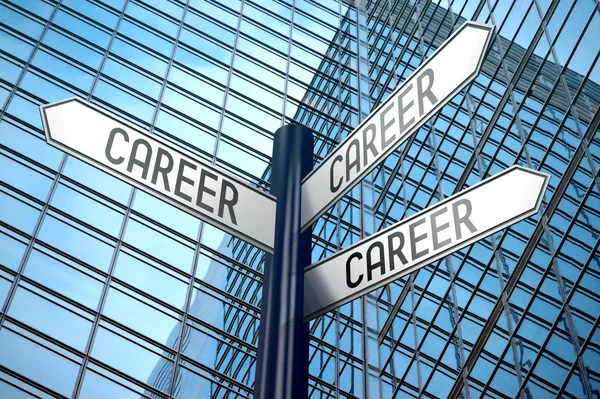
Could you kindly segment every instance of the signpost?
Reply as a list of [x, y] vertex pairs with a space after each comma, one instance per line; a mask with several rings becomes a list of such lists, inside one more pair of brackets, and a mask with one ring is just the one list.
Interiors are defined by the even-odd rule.
[[429, 119], [478, 75], [494, 26], [467, 21], [449, 38], [405, 81], [381, 104], [333, 151], [304, 179], [302, 187], [302, 218], [303, 230], [311, 225], [337, 201], [423, 125]]
[[536, 213], [539, 208], [549, 179], [548, 175], [519, 166], [513, 166], [485, 180], [375, 234], [305, 269], [304, 316], [305, 322], [312, 319], [397, 279]]
[[304, 398], [308, 392], [308, 321], [536, 213], [550, 178], [545, 174], [518, 166], [505, 170], [321, 261], [310, 266], [311, 224], [419, 128], [478, 75], [494, 26], [467, 21], [422, 65], [379, 106], [312, 172], [312, 132], [303, 126], [284, 126], [275, 134], [272, 179], [272, 189], [279, 203], [276, 208], [275, 197], [255, 188], [159, 137], [146, 133], [128, 122], [78, 98], [52, 103], [41, 107], [41, 114], [48, 143], [116, 177], [271, 253], [266, 259], [255, 393], [257, 398]]
[[156, 136], [150, 135], [122, 119], [77, 97], [41, 106], [40, 110], [48, 143], [110, 174], [195, 216], [208, 221], [268, 252], [273, 252], [276, 203], [274, 197], [249, 185]]

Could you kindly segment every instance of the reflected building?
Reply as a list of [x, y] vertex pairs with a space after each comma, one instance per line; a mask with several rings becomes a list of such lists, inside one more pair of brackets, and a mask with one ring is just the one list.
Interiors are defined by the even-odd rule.
[[267, 191], [269, 187], [272, 134], [283, 123], [302, 123], [315, 131], [316, 165], [467, 19], [494, 24], [496, 29], [480, 75], [313, 226], [313, 258], [314, 262], [517, 163], [552, 175], [539, 213], [310, 322], [310, 398], [479, 397], [511, 398], [598, 397], [600, 388], [600, 249], [600, 61], [600, 8], [597, 1], [414, 0], [233, 0], [0, 0], [0, 397], [153, 398], [251, 398], [253, 390], [264, 252], [109, 176], [45, 144], [38, 106], [73, 96], [84, 98]]
[[[220, 371], [218, 367], [227, 357], [223, 348], [214, 337], [215, 333], [209, 334], [201, 331], [214, 330], [223, 330], [224, 313], [223, 306], [217, 299], [200, 290], [191, 303], [191, 308], [195, 313], [204, 314], [201, 321], [192, 321], [182, 328], [180, 323], [173, 328], [167, 340], [168, 347], [187, 356], [210, 369], [215, 368]], [[216, 396], [219, 386], [203, 379], [191, 378], [189, 374], [181, 374], [174, 382], [173, 396], [195, 398], [208, 398]], [[173, 366], [172, 362], [161, 359], [154, 368], [147, 382], [151, 386], [167, 391], [173, 374]], [[219, 267], [218, 261], [212, 260], [208, 265], [206, 273], [201, 280], [205, 283], [216, 286], [222, 286], [225, 278], [223, 267]], [[224, 239], [218, 249], [220, 253], [227, 254], [229, 239]], [[164, 352], [163, 356], [175, 358], [170, 352]], [[150, 392], [146, 392], [151, 397], [155, 396]]]

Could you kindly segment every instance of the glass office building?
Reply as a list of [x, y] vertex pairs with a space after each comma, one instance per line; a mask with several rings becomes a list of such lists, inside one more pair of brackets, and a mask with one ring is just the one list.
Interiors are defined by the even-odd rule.
[[264, 252], [45, 144], [38, 106], [77, 95], [263, 189], [268, 191], [273, 131], [286, 123], [303, 123], [315, 131], [316, 164], [451, 35], [467, 19], [497, 26], [480, 75], [314, 225], [312, 255], [314, 262], [517, 163], [552, 176], [539, 213], [310, 322], [310, 398], [545, 398], [549, 397], [596, 398], [600, 397], [600, 39], [600, 2], [591, 0], [0, 0], [0, 398], [250, 398], [253, 394]]

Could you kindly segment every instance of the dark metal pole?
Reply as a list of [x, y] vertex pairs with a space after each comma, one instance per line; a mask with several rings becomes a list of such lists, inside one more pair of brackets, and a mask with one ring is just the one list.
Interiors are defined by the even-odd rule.
[[277, 198], [274, 252], [272, 256], [267, 253], [264, 271], [261, 316], [260, 324], [254, 398], [259, 399], [305, 399], [308, 395], [308, 358], [309, 340], [308, 323], [303, 323], [304, 277], [304, 268], [311, 263], [311, 228], [301, 234], [301, 180], [312, 170], [313, 146], [312, 130], [300, 125], [288, 125], [277, 129], [274, 138], [271, 177], [271, 193]]

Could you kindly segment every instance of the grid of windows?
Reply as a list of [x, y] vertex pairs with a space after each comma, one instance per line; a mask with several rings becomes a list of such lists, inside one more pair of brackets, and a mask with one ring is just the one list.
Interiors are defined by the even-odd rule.
[[516, 163], [552, 175], [539, 213], [311, 322], [309, 398], [465, 397], [598, 397], [600, 390], [600, 211], [600, 3], [596, 0], [359, 0], [0, 0], [0, 397], [154, 398], [187, 397], [252, 398], [260, 310], [263, 252], [44, 143], [38, 106], [78, 95], [236, 175], [253, 185], [268, 190], [273, 131], [285, 123], [302, 123], [315, 130], [315, 163], [319, 162], [468, 18], [497, 26], [480, 75], [314, 225], [312, 258], [316, 261]]

